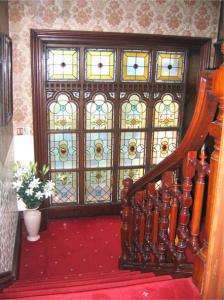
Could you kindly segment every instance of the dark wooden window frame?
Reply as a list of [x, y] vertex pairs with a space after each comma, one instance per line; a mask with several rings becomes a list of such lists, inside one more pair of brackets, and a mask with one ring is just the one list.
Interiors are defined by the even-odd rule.
[[[167, 50], [175, 48], [176, 51], [187, 50], [189, 54], [189, 65], [186, 86], [187, 91], [186, 96], [184, 117], [186, 117], [186, 121], [183, 125], [184, 131], [193, 111], [195, 95], [197, 87], [197, 81], [200, 71], [208, 67], [210, 57], [211, 39], [207, 38], [180, 37], [174, 36], [149, 35], [145, 34], [136, 34], [97, 32], [56, 31], [46, 30], [31, 30], [32, 72], [33, 104], [34, 138], [35, 159], [42, 165], [47, 162], [48, 156], [46, 149], [47, 142], [46, 127], [46, 114], [45, 107], [43, 102], [45, 98], [44, 94], [46, 90], [44, 79], [45, 75], [45, 63], [43, 53], [46, 46], [54, 45], [68, 45], [75, 44], [79, 45], [101, 47], [104, 45], [107, 47], [125, 47], [127, 49], [139, 49], [147, 47], [153, 47]], [[56, 208], [50, 208], [50, 216], [56, 217], [58, 212], [60, 216], [69, 216], [86, 214], [80, 205], [73, 208], [66, 207]], [[93, 205], [86, 209], [87, 215], [96, 213], [97, 207], [99, 213], [116, 213], [119, 209], [119, 204], [113, 203], [111, 204], [105, 204], [103, 208], [98, 205]], [[86, 81], [84, 88], [88, 89], [91, 83]], [[136, 87], [138, 89], [138, 83], [126, 83]], [[76, 89], [80, 90], [79, 83], [74, 83]], [[63, 82], [61, 82], [58, 87], [63, 90]], [[172, 88], [168, 82], [166, 91]], [[107, 83], [112, 85], [114, 83]], [[85, 116], [79, 116], [82, 118]]]

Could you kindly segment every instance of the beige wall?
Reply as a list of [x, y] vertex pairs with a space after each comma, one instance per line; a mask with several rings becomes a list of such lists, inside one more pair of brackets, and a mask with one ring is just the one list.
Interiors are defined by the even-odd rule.
[[159, 34], [167, 34], [189, 36], [193, 36], [210, 37], [216, 40], [218, 24], [220, 2], [213, 0], [176, 0], [108, 0], [13, 0], [9, 2], [9, 20], [10, 34], [13, 40], [14, 90], [14, 120], [15, 128], [20, 127], [27, 126], [32, 128], [33, 123], [32, 112], [31, 79], [30, 36], [30, 29], [59, 29], [99, 31], [128, 32]]
[[[0, 127], [0, 273], [11, 270], [12, 268], [12, 263], [14, 246], [16, 229], [17, 225], [17, 216], [18, 216], [16, 204], [16, 199], [11, 187], [12, 185], [12, 164], [14, 159], [13, 154], [13, 132], [12, 121], [6, 126]], [[8, 33], [8, 5], [7, 1], [2, 1], [4, 2], [0, 2], [0, 32]]]

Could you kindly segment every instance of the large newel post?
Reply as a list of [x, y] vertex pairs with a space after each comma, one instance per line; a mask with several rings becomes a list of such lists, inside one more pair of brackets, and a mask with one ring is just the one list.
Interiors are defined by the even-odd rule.
[[[224, 181], [224, 172], [221, 171], [224, 166], [220, 166], [221, 161], [224, 154], [220, 147], [220, 143], [221, 139], [224, 139], [224, 64], [222, 64], [219, 69], [214, 72], [212, 89], [214, 94], [218, 99], [219, 106], [219, 110], [218, 115], [216, 119], [210, 126], [209, 131], [210, 135], [214, 138], [214, 150], [211, 157], [210, 164], [210, 176], [208, 190], [207, 205], [204, 237], [202, 249], [198, 253], [195, 260], [194, 267], [193, 275], [193, 279], [195, 283], [203, 293], [207, 281], [207, 277], [211, 276], [212, 269], [208, 267], [208, 261], [212, 258], [209, 256], [214, 256], [215, 252], [211, 253], [208, 249], [212, 247], [211, 243], [214, 243], [214, 236], [211, 236], [211, 232], [215, 233], [216, 236], [219, 232], [218, 223], [220, 218], [224, 218], [224, 213], [222, 210], [222, 215], [216, 213], [215, 209], [218, 203], [222, 187], [218, 185], [219, 180], [222, 175]], [[213, 226], [217, 226], [216, 231], [212, 230]], [[220, 228], [220, 234], [223, 235], [223, 230], [222, 232]], [[211, 283], [215, 286], [215, 281]], [[223, 53], [224, 51], [224, 44], [223, 47]], [[218, 257], [217, 260], [218, 263]]]

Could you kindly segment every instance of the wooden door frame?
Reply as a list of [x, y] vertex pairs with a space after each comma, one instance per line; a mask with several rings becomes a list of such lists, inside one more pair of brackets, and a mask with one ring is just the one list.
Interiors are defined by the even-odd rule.
[[[193, 51], [200, 53], [200, 59], [199, 68], [202, 70], [208, 67], [210, 59], [211, 39], [209, 38], [182, 37], [158, 35], [139, 34], [127, 33], [93, 32], [48, 30], [39, 30], [31, 29], [31, 52], [32, 82], [33, 114], [34, 144], [34, 148], [35, 160], [39, 162], [39, 166], [43, 165], [47, 160], [47, 147], [43, 147], [43, 144], [47, 145], [47, 138], [45, 134], [46, 130], [45, 126], [46, 122], [46, 116], [45, 105], [43, 105], [45, 88], [44, 75], [45, 69], [43, 59], [43, 55], [44, 44], [51, 42], [65, 43], [85, 42], [86, 46], [96, 43], [96, 40], [106, 42], [109, 46], [118, 45], [125, 45], [125, 47], [129, 47], [132, 45], [146, 46], [152, 44], [153, 46], [180, 47], [187, 47]], [[57, 218], [59, 210], [61, 213], [60, 217], [84, 215], [84, 209], [83, 205], [78, 205], [74, 208], [64, 207], [63, 208], [53, 207], [49, 208], [49, 203], [45, 202], [43, 205], [43, 221], [42, 228], [46, 228], [48, 214], [49, 212], [49, 217]], [[120, 204], [114, 203], [109, 205], [105, 205], [104, 209], [98, 204], [91, 205], [87, 211], [87, 215], [95, 215], [96, 213], [103, 214], [118, 213], [120, 210]]]

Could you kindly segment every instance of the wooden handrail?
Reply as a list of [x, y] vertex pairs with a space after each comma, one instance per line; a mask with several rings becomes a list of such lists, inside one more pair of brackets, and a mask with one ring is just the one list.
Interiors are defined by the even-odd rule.
[[188, 152], [193, 150], [197, 151], [202, 145], [208, 133], [208, 128], [214, 117], [217, 107], [217, 98], [213, 95], [211, 90], [212, 84], [212, 73], [209, 71], [203, 71], [201, 77], [195, 110], [190, 124], [188, 129], [182, 141], [178, 147], [174, 152], [148, 172], [142, 177], [134, 183], [130, 189], [128, 190], [127, 197], [134, 195], [136, 191], [143, 190], [149, 182], [156, 181], [160, 180], [162, 175], [166, 171], [171, 170], [175, 170], [181, 163]]

